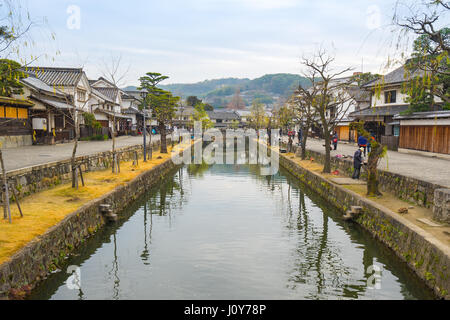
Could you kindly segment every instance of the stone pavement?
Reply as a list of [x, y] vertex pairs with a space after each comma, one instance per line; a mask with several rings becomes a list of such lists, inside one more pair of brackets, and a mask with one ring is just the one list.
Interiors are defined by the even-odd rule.
[[[392, 151], [388, 151], [388, 156], [380, 161], [380, 169], [412, 177], [440, 185], [450, 188], [450, 161], [444, 159], [432, 158], [424, 156], [412, 154], [406, 154]], [[62, 160], [70, 159], [73, 147], [72, 143], [49, 146], [30, 146], [3, 150], [6, 170], [9, 171]], [[77, 155], [82, 156], [111, 150], [112, 146], [112, 140], [97, 142], [80, 142], [78, 148]], [[116, 147], [119, 148], [141, 144], [143, 143], [143, 136], [136, 137], [121, 137], [116, 140]], [[337, 151], [331, 151], [331, 156], [342, 155], [353, 155], [357, 149], [356, 145], [340, 143]], [[323, 140], [308, 139], [308, 143], [307, 148], [317, 152], [324, 153]], [[153, 136], [153, 141], [159, 140], [159, 136]]]
[[[393, 151], [388, 151], [388, 155], [380, 162], [379, 168], [390, 172], [412, 177], [421, 180], [429, 182], [450, 188], [450, 161], [448, 160], [437, 158], [432, 158], [420, 155], [400, 153]], [[355, 144], [338, 143], [337, 151], [332, 150], [331, 155], [333, 157], [337, 155], [349, 155], [353, 156], [357, 149]], [[312, 139], [308, 139], [307, 145], [307, 149], [318, 152], [325, 153], [323, 140]], [[298, 142], [296, 138], [295, 142]]]
[[[6, 171], [10, 171], [48, 163], [70, 159], [73, 151], [73, 143], [67, 143], [65, 144], [33, 146], [29, 146], [3, 150], [4, 159]], [[112, 140], [106, 141], [79, 142], [77, 150], [77, 156], [84, 156], [96, 153], [110, 151], [112, 148]], [[120, 137], [116, 139], [116, 147], [117, 149], [134, 145], [143, 144], [143, 137], [141, 136], [133, 137], [128, 136], [124, 137]], [[155, 136], [152, 136], [152, 142], [159, 140], [159, 135]], [[147, 137], [147, 144], [149, 141], [149, 137]]]

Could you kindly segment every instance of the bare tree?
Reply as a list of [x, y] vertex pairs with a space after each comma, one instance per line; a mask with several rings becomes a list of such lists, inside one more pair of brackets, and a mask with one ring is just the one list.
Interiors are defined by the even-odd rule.
[[[441, 0], [423, 0], [419, 2], [415, 1], [411, 3], [402, 3], [398, 0], [397, 2], [393, 18], [393, 24], [401, 28], [401, 34], [413, 33], [415, 35], [426, 35], [444, 51], [446, 51], [448, 56], [450, 45], [441, 32], [441, 30], [438, 26], [440, 20], [444, 20], [450, 9], [450, 2], [446, 2]], [[407, 16], [402, 13], [402, 9], [408, 11]]]
[[302, 64], [305, 68], [304, 75], [310, 82], [314, 94], [311, 98], [311, 107], [316, 111], [323, 136], [325, 140], [325, 156], [324, 173], [331, 173], [331, 154], [330, 150], [331, 140], [331, 134], [336, 126], [345, 116], [352, 105], [353, 100], [346, 90], [347, 86], [353, 81], [351, 78], [343, 79], [339, 79], [342, 75], [352, 70], [352, 68], [345, 68], [338, 71], [333, 69], [333, 65], [335, 58], [326, 53], [325, 50], [320, 48], [310, 57], [302, 57]]
[[[71, 96], [65, 93], [64, 98], [67, 104], [71, 106], [69, 110], [69, 118], [73, 121], [74, 131], [75, 131], [74, 144], [72, 152], [71, 161], [72, 183], [72, 188], [78, 188], [78, 178], [79, 180], [78, 173], [82, 174], [81, 172], [81, 168], [77, 166], [76, 159], [77, 150], [78, 146], [78, 142], [80, 139], [80, 122], [82, 114], [82, 110], [86, 105], [90, 99], [86, 99], [81, 109], [77, 108], [75, 102], [75, 96]], [[84, 180], [83, 183], [84, 186]]]
[[228, 105], [228, 109], [233, 110], [244, 110], [245, 108], [245, 103], [242, 98], [241, 96], [240, 89], [238, 88], [235, 93], [231, 101]]
[[303, 134], [301, 138], [299, 135], [299, 140], [301, 148], [301, 159], [304, 160], [306, 159], [306, 149], [308, 134], [313, 124], [316, 120], [317, 116], [317, 110], [313, 107], [314, 99], [317, 93], [318, 87], [314, 86], [308, 89], [306, 89], [301, 86], [300, 85], [294, 93], [289, 102], [292, 106], [300, 124], [301, 130]]
[[124, 65], [122, 58], [123, 59], [122, 55], [115, 56], [111, 55], [109, 60], [103, 59], [102, 64], [101, 72], [103, 76], [109, 81], [119, 88], [125, 84], [125, 80], [128, 75], [131, 68], [131, 64]]
[[[124, 68], [122, 60], [122, 55], [116, 56], [111, 55], [110, 59], [109, 61], [103, 60], [103, 65], [102, 72], [103, 76], [115, 86], [118, 91], [119, 88], [128, 74], [131, 67], [131, 64]], [[113, 109], [113, 127], [111, 131], [112, 141], [112, 152], [113, 156], [112, 167], [112, 172], [115, 173], [120, 171], [117, 161], [116, 146], [117, 124], [116, 117], [116, 113]]]

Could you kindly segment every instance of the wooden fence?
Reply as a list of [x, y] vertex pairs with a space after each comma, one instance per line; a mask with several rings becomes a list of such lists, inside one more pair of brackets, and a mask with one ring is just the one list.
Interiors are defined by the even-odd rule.
[[450, 154], [450, 126], [402, 126], [400, 133], [400, 148], [410, 149], [415, 150], [433, 152], [433, 153]]

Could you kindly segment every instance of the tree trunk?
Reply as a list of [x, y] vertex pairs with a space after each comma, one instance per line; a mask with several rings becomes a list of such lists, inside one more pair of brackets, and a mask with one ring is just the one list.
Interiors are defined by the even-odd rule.
[[11, 224], [11, 216], [9, 204], [9, 198], [7, 182], [7, 173], [4, 164], [3, 155], [1, 149], [0, 152], [0, 160], [2, 172], [2, 177], [4, 189], [4, 192], [2, 192], [3, 197], [4, 217], [5, 221], [8, 217], [9, 215], [9, 221]]
[[368, 191], [367, 195], [370, 196], [379, 196], [383, 194], [379, 191], [378, 169], [377, 171], [378, 164], [380, 157], [383, 153], [383, 148], [380, 144], [376, 149], [372, 149], [371, 153], [369, 155], [368, 163], [367, 167], [368, 175], [368, 184], [367, 182]]
[[113, 127], [111, 131], [112, 141], [112, 172], [113, 174], [116, 173], [116, 166], [117, 168], [116, 161], [116, 156], [115, 145], [116, 139], [115, 141], [116, 125], [115, 117], [114, 115], [113, 126]]
[[[150, 124], [149, 141], [149, 145], [147, 149], [148, 151], [148, 159], [151, 160], [152, 160], [153, 156], [153, 150], [152, 137], [152, 133], [153, 129], [151, 123], [152, 125], [152, 117], [150, 117]], [[147, 128], [145, 124], [145, 134], [147, 134]]]
[[162, 123], [161, 122], [159, 126], [160, 132], [161, 138], [160, 136], [161, 142], [161, 152], [162, 154], [166, 154], [168, 153], [167, 148], [167, 139], [166, 128], [165, 124]]
[[303, 134], [301, 144], [301, 150], [302, 148], [301, 154], [301, 158], [302, 160], [306, 160], [306, 148], [308, 137], [308, 133], [310, 129], [311, 125], [309, 123], [304, 127], [302, 128]]
[[76, 121], [75, 128], [75, 140], [72, 155], [71, 159], [72, 175], [72, 188], [76, 188], [77, 186], [77, 177], [75, 165], [76, 165], [75, 160], [76, 162], [76, 156], [78, 144], [78, 142], [80, 134], [80, 130], [79, 126], [78, 121]]
[[323, 173], [331, 173], [331, 154], [330, 150], [331, 142], [330, 133], [328, 132], [329, 131], [325, 129], [323, 130], [325, 142], [325, 161], [324, 166]]

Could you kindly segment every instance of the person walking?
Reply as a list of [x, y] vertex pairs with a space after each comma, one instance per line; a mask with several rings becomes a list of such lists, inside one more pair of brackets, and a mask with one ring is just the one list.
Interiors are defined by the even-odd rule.
[[358, 139], [358, 146], [361, 148], [363, 148], [364, 154], [365, 157], [367, 153], [367, 147], [368, 141], [366, 137], [362, 136], [361, 135]]
[[303, 137], [302, 130], [301, 127], [298, 132], [298, 138], [299, 142], [298, 145], [301, 146], [302, 141]]
[[354, 157], [354, 172], [352, 178], [352, 179], [357, 180], [359, 180], [361, 171], [361, 168], [363, 163], [363, 159], [362, 154], [365, 148], [361, 147], [355, 152]]
[[338, 136], [337, 132], [335, 131], [333, 136], [332, 138], [332, 142], [334, 146], [334, 150], [336, 151], [337, 150], [338, 140], [339, 139]]

